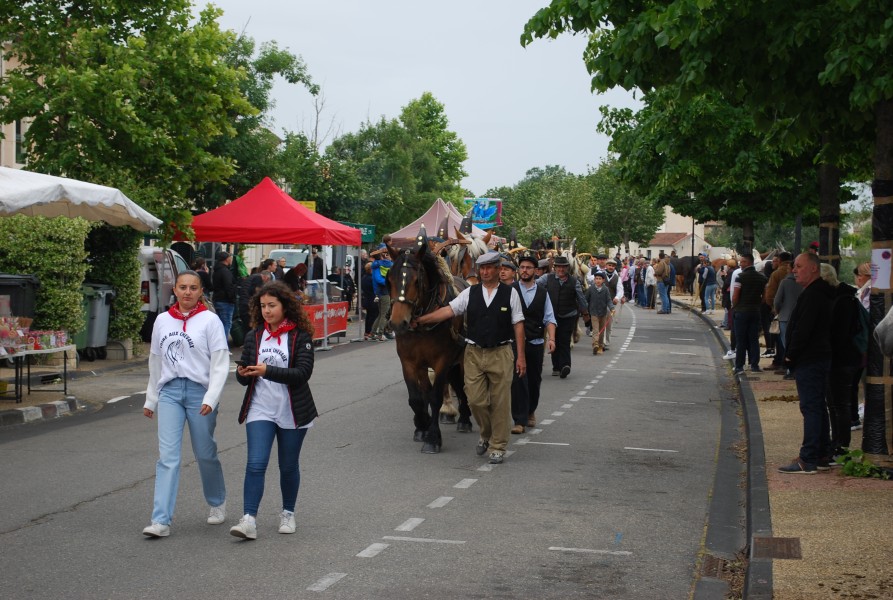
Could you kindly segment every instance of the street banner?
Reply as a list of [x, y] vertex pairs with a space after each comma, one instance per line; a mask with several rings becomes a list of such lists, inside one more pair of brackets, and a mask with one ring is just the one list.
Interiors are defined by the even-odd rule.
[[[339, 333], [347, 332], [348, 314], [349, 308], [347, 302], [336, 302], [325, 305], [305, 305], [303, 308], [307, 313], [314, 327], [313, 340], [321, 340], [326, 337], [326, 329], [329, 336]], [[326, 315], [328, 322], [325, 326]]]

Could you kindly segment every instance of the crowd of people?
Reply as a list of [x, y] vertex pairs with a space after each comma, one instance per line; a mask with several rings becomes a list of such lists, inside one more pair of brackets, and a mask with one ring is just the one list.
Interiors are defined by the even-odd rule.
[[[278, 533], [287, 534], [297, 531], [294, 513], [300, 482], [299, 459], [304, 440], [318, 415], [309, 385], [314, 363], [313, 328], [301, 303], [301, 285], [307, 272], [317, 273], [317, 255], [287, 272], [283, 263], [267, 259], [239, 283], [231, 268], [233, 256], [221, 250], [213, 274], [200, 259], [192, 270], [179, 273], [173, 289], [178, 302], [154, 322], [144, 416], [157, 421], [159, 451], [151, 523], [142, 532], [150, 538], [168, 537], [177, 499], [182, 444], [187, 424], [209, 512], [207, 523], [217, 525], [226, 521], [226, 489], [214, 435], [219, 401], [232, 361], [227, 336], [237, 306], [241, 320], [249, 325], [236, 368], [236, 380], [246, 388], [237, 422], [246, 426], [247, 448], [241, 517], [229, 533], [243, 539], [257, 539], [257, 518], [274, 439], [277, 443], [281, 496]], [[571, 375], [571, 345], [582, 318], [588, 329], [594, 356], [610, 350], [612, 325], [618, 311], [627, 301], [643, 309], [662, 314], [672, 314], [671, 290], [677, 282], [671, 256], [611, 258], [604, 254], [592, 255], [586, 274], [571, 275], [573, 266], [566, 255], [557, 254], [545, 259], [526, 249], [515, 257], [492, 250], [476, 258], [478, 282], [464, 289], [445, 306], [413, 318], [413, 328], [465, 315], [464, 389], [480, 435], [474, 451], [496, 465], [504, 461], [509, 437], [535, 425], [546, 353], [551, 357], [552, 375], [563, 379]], [[803, 442], [796, 460], [778, 469], [782, 473], [812, 473], [829, 468], [849, 451], [852, 430], [861, 427], [858, 404], [860, 382], [866, 361], [869, 323], [867, 312], [871, 281], [870, 264], [862, 263], [854, 271], [856, 287], [840, 281], [834, 267], [820, 262], [815, 246], [795, 257], [783, 251], [758, 270], [747, 253], [716, 267], [702, 254], [694, 271], [702, 313], [713, 315], [719, 294], [723, 311], [722, 327], [731, 329], [731, 350], [727, 355], [737, 374], [763, 371], [759, 360], [771, 358], [777, 374], [796, 382], [803, 422]], [[389, 291], [385, 277], [392, 266], [387, 239], [368, 255], [362, 254], [361, 305], [365, 313], [367, 340], [388, 340]], [[351, 274], [339, 268], [328, 277], [342, 284]], [[760, 354], [760, 335], [767, 350]]]

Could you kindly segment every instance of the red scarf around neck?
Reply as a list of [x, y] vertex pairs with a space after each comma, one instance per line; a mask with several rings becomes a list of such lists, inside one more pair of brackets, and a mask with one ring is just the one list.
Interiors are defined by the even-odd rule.
[[171, 316], [175, 318], [183, 321], [183, 331], [186, 332], [186, 324], [187, 320], [204, 311], [208, 310], [206, 305], [200, 300], [191, 311], [185, 314], [184, 315], [180, 309], [179, 302], [175, 303], [168, 311]]
[[265, 329], [270, 335], [264, 340], [267, 341], [276, 337], [277, 345], [281, 345], [281, 336], [286, 333], [297, 327], [297, 325], [286, 318], [279, 325], [275, 331], [270, 329], [269, 323], [265, 323]]

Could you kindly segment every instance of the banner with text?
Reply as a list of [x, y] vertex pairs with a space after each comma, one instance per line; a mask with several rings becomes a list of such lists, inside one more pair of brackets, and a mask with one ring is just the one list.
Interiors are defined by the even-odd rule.
[[324, 327], [324, 322], [327, 316], [328, 323], [327, 328], [328, 336], [339, 333], [346, 332], [347, 328], [349, 307], [347, 302], [336, 302], [325, 305], [304, 305], [303, 308], [307, 313], [314, 327], [313, 340], [322, 340], [326, 335]]

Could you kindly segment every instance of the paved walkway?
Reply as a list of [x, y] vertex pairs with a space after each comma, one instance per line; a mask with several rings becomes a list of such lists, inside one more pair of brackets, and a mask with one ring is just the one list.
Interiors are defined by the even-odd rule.
[[[887, 518], [893, 511], [893, 481], [847, 477], [838, 468], [812, 475], [784, 475], [776, 470], [797, 457], [802, 437], [802, 423], [795, 383], [770, 370], [753, 374], [749, 370], [739, 379], [742, 399], [752, 398], [757, 410], [757, 429], [761, 430], [765, 470], [758, 464], [751, 464], [751, 497], [754, 505], [759, 505], [761, 491], [758, 479], [762, 477], [768, 493], [768, 514], [755, 516], [754, 521], [771, 525], [771, 548], [763, 547], [757, 550], [796, 555], [799, 546], [799, 558], [777, 558], [762, 561], [772, 580], [763, 585], [751, 575], [749, 598], [773, 598], [777, 600], [818, 600], [828, 598], [893, 598], [893, 551]], [[699, 306], [690, 308], [690, 298], [683, 296], [676, 300], [709, 322], [728, 340], [729, 332], [719, 328], [723, 317], [721, 309], [711, 315], [701, 315]], [[851, 448], [861, 448], [861, 431], [853, 431]], [[772, 359], [763, 358], [760, 365], [768, 367]], [[754, 530], [753, 536], [762, 536], [765, 532]]]

